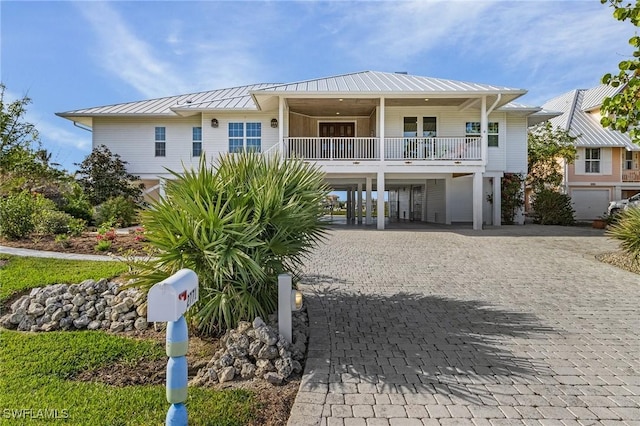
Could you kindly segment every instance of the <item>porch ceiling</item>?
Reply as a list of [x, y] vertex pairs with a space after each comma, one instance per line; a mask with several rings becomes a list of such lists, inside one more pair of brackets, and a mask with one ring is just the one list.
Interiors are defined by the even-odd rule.
[[[287, 101], [290, 110], [297, 113], [312, 116], [333, 116], [337, 115], [348, 116], [369, 116], [379, 104], [379, 99], [375, 98], [288, 98]], [[385, 99], [385, 105], [389, 107], [404, 106], [412, 107], [427, 106], [443, 107], [448, 106], [459, 107], [470, 98], [458, 97], [455, 98], [422, 98], [391, 98]]]

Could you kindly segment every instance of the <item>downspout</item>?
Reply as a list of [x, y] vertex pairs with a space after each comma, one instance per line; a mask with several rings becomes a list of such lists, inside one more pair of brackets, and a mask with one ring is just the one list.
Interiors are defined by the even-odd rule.
[[486, 113], [487, 117], [487, 123], [488, 121], [488, 117], [489, 115], [495, 108], [500, 101], [502, 97], [502, 93], [498, 93], [496, 101], [495, 101], [487, 111]]
[[82, 125], [75, 121], [73, 121], [74, 126], [86, 131], [92, 132], [92, 129], [83, 125]]

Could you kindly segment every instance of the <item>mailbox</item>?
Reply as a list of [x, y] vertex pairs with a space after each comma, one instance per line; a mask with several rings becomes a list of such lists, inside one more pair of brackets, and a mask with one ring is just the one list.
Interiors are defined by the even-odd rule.
[[187, 269], [182, 269], [170, 277], [154, 285], [149, 291], [147, 297], [148, 306], [147, 309], [147, 322], [163, 322], [176, 321], [193, 305], [199, 300], [198, 285], [198, 277], [194, 271]]

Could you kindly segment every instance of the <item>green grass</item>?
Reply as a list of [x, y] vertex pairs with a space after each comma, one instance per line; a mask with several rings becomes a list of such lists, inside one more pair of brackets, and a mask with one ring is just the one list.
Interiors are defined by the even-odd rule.
[[[138, 359], [166, 359], [163, 345], [157, 342], [136, 340], [99, 331], [28, 333], [0, 330], [0, 425], [36, 424], [52, 422], [79, 425], [163, 425], [168, 406], [163, 385], [117, 387], [99, 383], [78, 382], [71, 379], [79, 372], [89, 371], [117, 362], [135, 364]], [[0, 260], [9, 260], [0, 270], [0, 303], [19, 291], [54, 283], [77, 283], [83, 280], [114, 277], [127, 270], [127, 266], [118, 262], [96, 262], [20, 257], [0, 255]], [[251, 392], [243, 390], [216, 391], [203, 388], [190, 388], [187, 404], [190, 425], [245, 425], [260, 408]], [[17, 414], [21, 410], [33, 410], [28, 418], [11, 418], [12, 413]], [[37, 410], [57, 410], [58, 418], [53, 420]]]
[[[160, 343], [149, 341], [140, 341], [96, 331], [38, 333], [24, 333], [3, 330], [0, 339], [0, 407], [0, 424], [47, 423], [52, 419], [9, 419], [11, 410], [32, 409], [34, 414], [39, 410], [57, 410], [61, 423], [83, 425], [146, 425], [163, 424], [168, 406], [164, 386], [157, 385], [116, 387], [103, 384], [71, 381], [70, 377], [79, 372], [94, 369], [116, 361], [135, 363], [139, 358], [156, 359], [165, 357], [163, 347]], [[190, 425], [242, 425], [247, 423], [259, 408], [255, 402], [252, 393], [244, 390], [218, 391], [201, 388], [190, 388], [187, 404]]]
[[0, 254], [0, 260], [8, 260], [8, 263], [0, 268], [0, 304], [14, 294], [23, 290], [59, 283], [78, 283], [88, 279], [112, 278], [119, 275], [128, 270], [128, 266], [121, 262], [67, 260], [59, 259], [24, 257], [20, 257]]

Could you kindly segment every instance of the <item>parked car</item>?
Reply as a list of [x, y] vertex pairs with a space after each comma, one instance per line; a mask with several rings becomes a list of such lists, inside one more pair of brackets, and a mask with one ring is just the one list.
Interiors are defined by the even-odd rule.
[[614, 215], [620, 212], [625, 208], [638, 207], [640, 206], [640, 193], [638, 193], [629, 198], [610, 202], [608, 209], [609, 215]]

